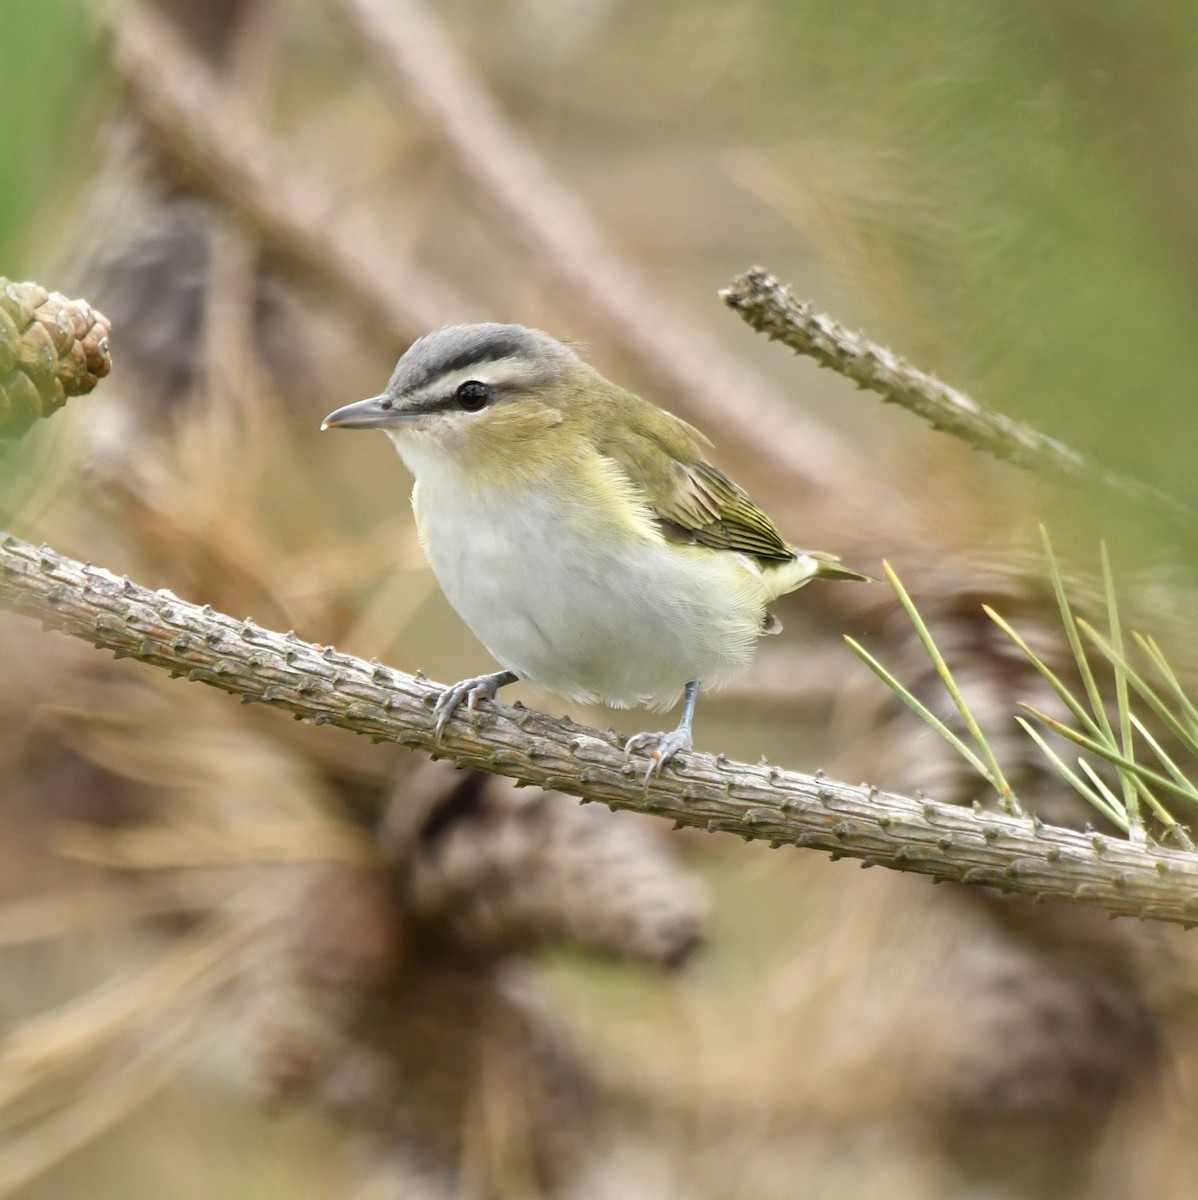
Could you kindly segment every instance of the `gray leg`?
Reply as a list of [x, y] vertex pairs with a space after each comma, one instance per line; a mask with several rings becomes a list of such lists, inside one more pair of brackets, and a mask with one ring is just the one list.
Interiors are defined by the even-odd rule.
[[662, 767], [679, 753], [689, 751], [693, 748], [692, 727], [700, 682], [692, 681], [686, 684], [680, 722], [675, 730], [665, 733], [640, 733], [629, 738], [625, 747], [626, 756], [635, 751], [652, 747], [650, 755], [650, 764], [645, 776], [646, 784], [650, 777], [661, 772]]
[[445, 725], [457, 708], [465, 701], [468, 710], [474, 710], [479, 699], [494, 700], [498, 689], [518, 680], [518, 676], [510, 671], [504, 670], [490, 674], [466, 679], [446, 689], [439, 698], [434, 709], [435, 725], [435, 736], [439, 738]]

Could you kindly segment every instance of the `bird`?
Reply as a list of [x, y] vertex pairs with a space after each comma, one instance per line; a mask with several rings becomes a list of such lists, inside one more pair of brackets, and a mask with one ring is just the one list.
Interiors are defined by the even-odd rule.
[[382, 394], [338, 408], [324, 419], [321, 429], [381, 429], [390, 439], [415, 481], [411, 497], [419, 540], [447, 600], [503, 669], [463, 680], [442, 691], [434, 709], [436, 737], [459, 706], [494, 700], [499, 689], [520, 680], [574, 702], [667, 711], [683, 698], [680, 722], [672, 731], [636, 734], [626, 742], [626, 755], [642, 751], [649, 759], [645, 782], [679, 754], [693, 750], [693, 717], [700, 688], [718, 686], [750, 663], [759, 637], [781, 629], [768, 605], [813, 580], [869, 580], [831, 554], [793, 547], [743, 489], [707, 459], [711, 442], [693, 425], [603, 377], [570, 346], [545, 332], [517, 324], [485, 323], [444, 326], [419, 338], [401, 355]]

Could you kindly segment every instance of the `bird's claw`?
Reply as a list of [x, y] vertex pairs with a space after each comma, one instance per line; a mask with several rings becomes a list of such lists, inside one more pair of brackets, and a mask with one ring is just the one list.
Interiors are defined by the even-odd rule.
[[445, 689], [441, 694], [433, 709], [435, 737], [440, 738], [446, 724], [460, 705], [465, 701], [467, 711], [474, 711], [479, 700], [493, 701], [496, 697], [500, 685], [493, 674], [465, 679]]
[[668, 732], [649, 732], [636, 734], [629, 738], [625, 745], [625, 757], [631, 756], [633, 752], [648, 750], [649, 764], [644, 777], [646, 785], [654, 775], [660, 775], [663, 767], [679, 753], [688, 752], [694, 747], [691, 731], [686, 728], [679, 728]]

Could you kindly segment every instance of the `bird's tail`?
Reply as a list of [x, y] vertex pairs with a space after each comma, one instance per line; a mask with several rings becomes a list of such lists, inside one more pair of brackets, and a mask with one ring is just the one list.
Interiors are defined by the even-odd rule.
[[768, 564], [762, 574], [769, 591], [768, 600], [772, 600], [784, 594], [797, 590], [814, 579], [848, 580], [855, 581], [876, 581], [870, 576], [842, 566], [837, 556], [814, 551], [796, 550], [794, 558], [784, 562]]
[[876, 577], [856, 571], [842, 565], [838, 557], [833, 555], [820, 552], [806, 552], [806, 556], [816, 561], [816, 567], [812, 577], [820, 579], [853, 581], [862, 582], [880, 582]]

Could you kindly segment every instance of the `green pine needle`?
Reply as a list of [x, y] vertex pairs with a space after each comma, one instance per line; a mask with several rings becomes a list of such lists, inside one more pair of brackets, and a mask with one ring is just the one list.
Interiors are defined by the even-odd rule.
[[926, 650], [941, 681], [953, 702], [967, 729], [980, 751], [988, 769], [984, 774], [998, 792], [1001, 807], [1012, 815], [1022, 815], [1022, 810], [1000, 766], [994, 753], [963, 696], [945, 660], [912, 600], [889, 563], [884, 561], [883, 570]]
[[[1117, 709], [1119, 714], [1121, 743], [1123, 755], [1130, 760], [1134, 758], [1134, 745], [1132, 736], [1131, 715], [1126, 671], [1123, 667], [1123, 642], [1113, 575], [1106, 545], [1104, 540], [1100, 545], [1100, 554], [1111, 644], [1113, 652], [1110, 660], [1114, 675]], [[1134, 841], [1142, 843], [1147, 841], [1139, 810], [1137, 790], [1131, 776], [1124, 772], [1119, 772], [1129, 821], [1129, 837]]]
[[1078, 763], [1091, 777], [1093, 787], [1080, 778], [1051, 747], [1039, 732], [1025, 718], [1017, 716], [1015, 720], [1036, 744], [1059, 774], [1089, 803], [1120, 829], [1126, 832], [1129, 826], [1126, 810], [1120, 800], [1110, 791], [1084, 759], [1079, 756]]
[[1198, 736], [1176, 716], [1156, 690], [1128, 663], [1121, 650], [1108, 643], [1085, 620], [1079, 620], [1078, 624], [1083, 633], [1121, 672], [1137, 693], [1169, 729], [1188, 752], [1198, 758]]
[[1105, 759], [1123, 771], [1130, 772], [1147, 784], [1194, 803], [1198, 801], [1192, 785], [1183, 785], [1133, 759], [1128, 758], [1111, 745], [1096, 740], [1085, 735], [1027, 703], [1020, 701], [1019, 706], [1053, 731], [1094, 754]]
[[1000, 784], [992, 777], [988, 768], [966, 743], [894, 676], [868, 651], [853, 638], [845, 635], [846, 644], [890, 689], [899, 698], [955, 749], [999, 792]]
[[1198, 709], [1189, 699], [1155, 639], [1133, 632], [1132, 636], [1156, 668], [1164, 680], [1192, 734], [1198, 739]]
[[[1113, 766], [1120, 780], [1117, 790], [1105, 780], [1084, 755], [1078, 756], [1076, 771], [1029, 721], [1019, 715], [1014, 718], [1043, 754], [1054, 771], [1098, 813], [1138, 843], [1148, 840], [1141, 812], [1147, 809], [1182, 847], [1195, 848], [1187, 830], [1161, 801], [1162, 793], [1198, 806], [1198, 786], [1132, 708], [1141, 700], [1188, 755], [1198, 759], [1198, 707], [1189, 699], [1156, 641], [1134, 632], [1129, 636], [1153, 668], [1147, 673], [1129, 661], [1110, 561], [1105, 544], [1100, 550], [1108, 629], [1104, 636], [1074, 612], [1046, 529], [1040, 527], [1048, 573], [1081, 687], [1072, 686], [1036, 653], [1015, 628], [990, 606], [981, 606], [988, 617], [1007, 636], [1032, 668], [1045, 680], [1076, 722], [1077, 729], [1022, 700], [1018, 706], [1043, 727]], [[889, 563], [883, 563], [884, 572], [967, 730], [968, 741], [953, 730], [852, 637], [845, 642], [896, 696], [957, 751], [997, 792], [1004, 810], [1020, 816], [1023, 811], [990, 746], [922, 616]], [[1116, 721], [1111, 719], [1094, 663], [1110, 668]], [[1149, 762], [1141, 761], [1136, 754], [1150, 752]], [[1086, 642], [1101, 657], [1092, 660]], [[1164, 772], [1149, 764], [1153, 756]], [[1137, 750], [1137, 738], [1147, 750]]]
[[1066, 594], [1063, 579], [1045, 527], [1041, 524], [1040, 532], [1051, 581], [1061, 616], [1063, 627], [1087, 695], [1094, 721], [1107, 740], [1114, 746], [1114, 737], [1102, 697], [1079, 635], [1074, 614]]

